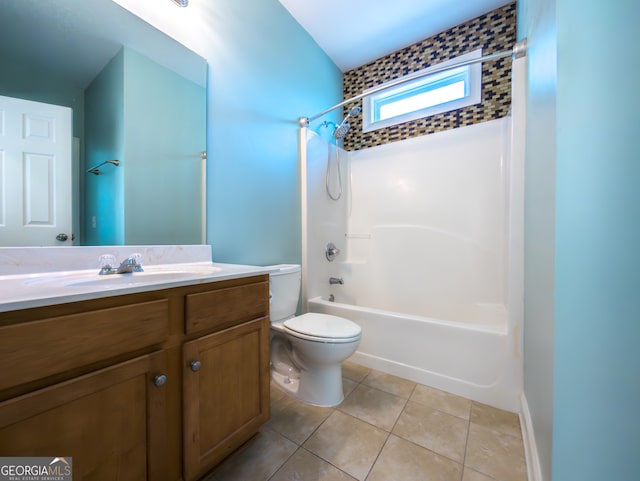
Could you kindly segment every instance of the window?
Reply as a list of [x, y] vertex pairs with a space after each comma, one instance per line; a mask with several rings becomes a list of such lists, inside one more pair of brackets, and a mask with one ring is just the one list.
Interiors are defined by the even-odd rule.
[[[367, 132], [471, 105], [481, 103], [481, 62], [429, 75], [397, 86], [393, 86], [370, 95], [364, 97], [363, 104], [363, 131]], [[483, 51], [479, 49], [451, 60], [433, 66], [410, 75], [415, 76], [426, 73], [437, 68], [481, 57]]]

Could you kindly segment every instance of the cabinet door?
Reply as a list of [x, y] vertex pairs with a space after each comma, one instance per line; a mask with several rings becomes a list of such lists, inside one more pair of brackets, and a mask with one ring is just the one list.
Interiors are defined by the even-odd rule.
[[269, 318], [261, 318], [183, 344], [183, 357], [185, 370], [183, 378], [184, 436], [184, 476], [186, 480], [195, 479], [213, 467], [254, 434], [269, 417]]
[[73, 480], [165, 480], [166, 446], [165, 401], [166, 387], [155, 378], [165, 372], [166, 362], [165, 352], [158, 352], [128, 361], [0, 403], [0, 453], [5, 456], [73, 457]]

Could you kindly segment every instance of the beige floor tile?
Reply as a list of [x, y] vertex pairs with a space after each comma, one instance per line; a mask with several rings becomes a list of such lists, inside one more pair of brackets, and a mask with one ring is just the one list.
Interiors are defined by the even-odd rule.
[[342, 376], [357, 382], [361, 382], [367, 375], [371, 370], [371, 369], [361, 365], [348, 361], [344, 361], [342, 364]]
[[402, 378], [378, 371], [372, 370], [362, 382], [362, 384], [390, 393], [403, 398], [408, 399], [415, 387], [416, 383]]
[[372, 469], [367, 481], [389, 481], [393, 480], [410, 481], [460, 481], [463, 466], [448, 459], [395, 436], [391, 435]]
[[319, 407], [301, 402], [289, 396], [278, 401], [272, 402], [271, 409], [271, 417], [265, 426], [283, 435], [297, 444], [301, 446], [304, 442], [331, 413], [333, 409], [329, 408]]
[[483, 404], [477, 402], [473, 402], [471, 410], [471, 422], [518, 437], [522, 436], [518, 414], [502, 410]]
[[297, 449], [295, 444], [278, 433], [263, 427], [258, 433], [219, 467], [213, 474], [216, 481], [266, 481], [278, 470]]
[[462, 464], [464, 459], [466, 440], [467, 442], [468, 421], [421, 404], [409, 401], [406, 406], [393, 430], [394, 434]]
[[342, 383], [343, 385], [343, 391], [345, 398], [358, 386], [358, 383], [350, 379], [343, 377]]
[[497, 481], [492, 478], [476, 471], [466, 466], [463, 473], [462, 481]]
[[418, 384], [411, 396], [410, 400], [418, 403], [423, 404], [447, 413], [465, 419], [469, 420], [472, 401], [468, 399], [433, 388]]
[[527, 476], [522, 439], [520, 438], [470, 422], [469, 432], [465, 462], [466, 466], [494, 478], [499, 481], [527, 481]]
[[407, 400], [399, 397], [361, 384], [337, 408], [342, 411], [387, 431], [391, 431], [401, 412]]
[[325, 461], [302, 448], [291, 457], [269, 481], [355, 481], [355, 479]]
[[364, 422], [335, 410], [331, 415], [305, 443], [304, 447], [321, 458], [339, 468], [360, 481], [364, 480], [380, 451], [387, 437], [387, 433]]

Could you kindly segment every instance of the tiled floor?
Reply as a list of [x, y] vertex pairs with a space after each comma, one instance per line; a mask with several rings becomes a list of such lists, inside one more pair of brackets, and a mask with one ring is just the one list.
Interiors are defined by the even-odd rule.
[[348, 362], [343, 365], [345, 401], [335, 408], [320, 408], [300, 403], [273, 387], [271, 418], [252, 439], [220, 466], [206, 481], [414, 481], [526, 481], [527, 477], [519, 420], [516, 415]]

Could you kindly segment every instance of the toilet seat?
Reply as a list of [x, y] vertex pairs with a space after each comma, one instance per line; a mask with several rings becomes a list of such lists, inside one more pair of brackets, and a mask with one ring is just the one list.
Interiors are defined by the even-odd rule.
[[326, 314], [314, 313], [308, 313], [284, 321], [283, 326], [286, 333], [298, 338], [317, 342], [330, 343], [347, 343], [356, 341], [361, 338], [361, 327], [349, 320], [341, 317]]

